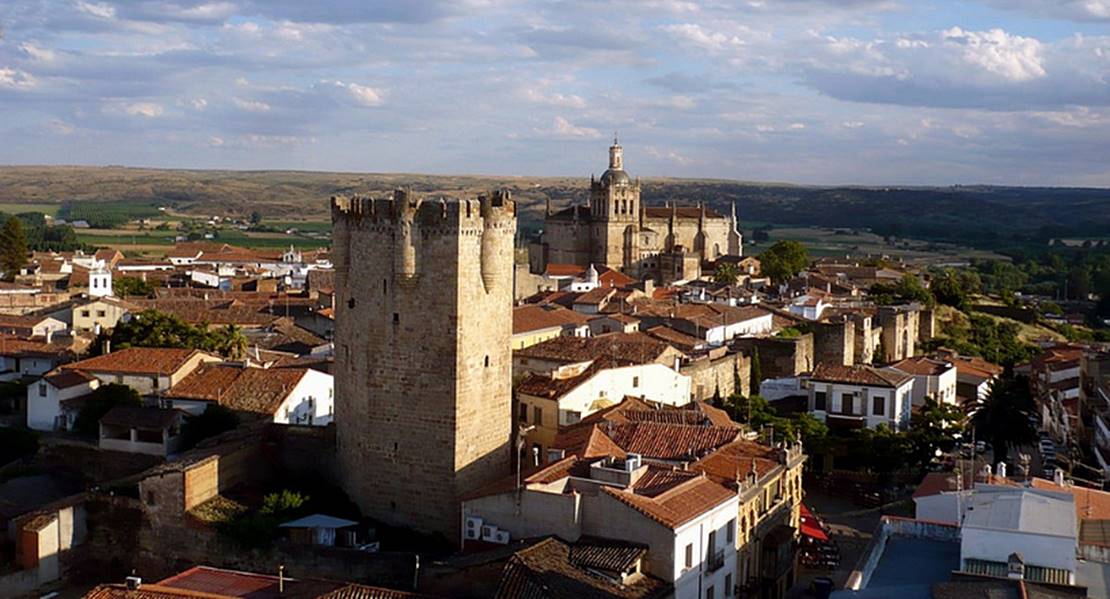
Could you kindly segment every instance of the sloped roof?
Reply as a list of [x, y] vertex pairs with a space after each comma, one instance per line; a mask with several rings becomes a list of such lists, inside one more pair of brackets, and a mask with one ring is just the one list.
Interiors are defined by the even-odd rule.
[[550, 328], [570, 326], [581, 326], [588, 322], [587, 317], [577, 312], [567, 309], [556, 304], [539, 305], [531, 304], [513, 308], [513, 334], [516, 335]]
[[671, 347], [668, 344], [643, 333], [630, 333], [616, 332], [593, 337], [582, 337], [562, 336], [513, 352], [518, 356], [571, 363], [593, 360], [606, 356], [628, 363], [643, 364], [654, 362]]
[[810, 378], [816, 381], [840, 383], [881, 387], [896, 388], [912, 380], [912, 376], [903, 373], [866, 366], [846, 366], [831, 364], [818, 364]]
[[88, 383], [98, 379], [82, 371], [73, 369], [56, 369], [44, 375], [44, 380], [56, 389], [65, 389]]
[[644, 549], [618, 541], [600, 540], [581, 540], [573, 545], [552, 536], [515, 553], [504, 569], [495, 597], [499, 599], [520, 599], [559, 598], [599, 599], [605, 597], [636, 599], [648, 599], [667, 596], [674, 592], [672, 586], [650, 575], [645, 575], [628, 585], [621, 585], [589, 572], [586, 568], [614, 571], [622, 571], [644, 555]]
[[954, 367], [951, 363], [943, 361], [931, 359], [923, 356], [914, 356], [902, 360], [891, 365], [891, 367], [908, 374], [923, 376], [939, 376]]
[[671, 529], [677, 528], [729, 500], [736, 497], [736, 493], [703, 476], [690, 479], [667, 490], [653, 497], [648, 497], [624, 490], [602, 486], [601, 491], [607, 495], [636, 510], [651, 519]]
[[230, 364], [210, 363], [202, 365], [167, 391], [165, 396], [174, 399], [212, 401], [237, 411], [250, 412], [272, 416], [310, 369], [306, 368], [270, 368], [244, 367]]
[[81, 370], [88, 372], [106, 372], [126, 374], [144, 374], [148, 375], [159, 374], [167, 375], [179, 371], [195, 355], [205, 353], [194, 349], [132, 347], [66, 365], [62, 368]]
[[723, 483], [734, 481], [739, 477], [746, 477], [754, 467], [758, 478], [765, 476], [781, 465], [775, 457], [775, 450], [765, 445], [750, 441], [738, 439], [711, 452], [691, 465], [692, 470], [703, 472], [712, 478]]
[[627, 452], [640, 454], [648, 458], [677, 460], [678, 459], [693, 459], [738, 439], [741, 432], [737, 427], [698, 426], [649, 422], [634, 422], [626, 424], [611, 424], [603, 425], [603, 431], [617, 445]]

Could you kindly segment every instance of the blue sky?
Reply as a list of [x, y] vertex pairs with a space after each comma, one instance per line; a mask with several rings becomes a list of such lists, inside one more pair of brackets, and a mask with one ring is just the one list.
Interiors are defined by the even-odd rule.
[[338, 0], [3, 0], [0, 4], [0, 164], [109, 164], [193, 168], [322, 170], [584, 176], [602, 171], [611, 132], [619, 130], [629, 170], [637, 175], [839, 184], [996, 184], [1110, 186], [1110, 0], [981, 0], [969, 3], [916, 0]]

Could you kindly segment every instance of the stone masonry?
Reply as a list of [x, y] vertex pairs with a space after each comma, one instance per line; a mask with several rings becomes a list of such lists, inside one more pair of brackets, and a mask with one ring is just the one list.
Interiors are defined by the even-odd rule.
[[510, 473], [511, 409], [511, 332], [513, 288], [513, 245], [516, 228], [516, 206], [507, 191], [472, 199], [422, 199], [398, 190], [391, 199], [336, 197], [332, 199], [336, 277], [336, 400], [337, 446], [341, 484], [365, 514], [381, 521], [459, 540], [461, 496]]

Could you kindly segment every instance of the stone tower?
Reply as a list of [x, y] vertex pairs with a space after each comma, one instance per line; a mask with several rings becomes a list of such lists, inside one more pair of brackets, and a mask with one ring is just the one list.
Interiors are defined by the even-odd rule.
[[367, 515], [391, 524], [443, 535], [457, 542], [460, 532], [460, 496], [510, 474], [512, 272], [516, 209], [508, 192], [498, 192], [472, 200], [421, 199], [399, 190], [389, 199], [332, 197], [334, 263], [336, 267], [335, 385], [338, 459], [344, 489]]
[[613, 144], [609, 149], [609, 167], [598, 180], [591, 180], [590, 201], [590, 212], [593, 223], [593, 251], [592, 262], [627, 269], [632, 268], [638, 258], [638, 238], [640, 215], [640, 183], [632, 180], [623, 167], [623, 149], [615, 137]]

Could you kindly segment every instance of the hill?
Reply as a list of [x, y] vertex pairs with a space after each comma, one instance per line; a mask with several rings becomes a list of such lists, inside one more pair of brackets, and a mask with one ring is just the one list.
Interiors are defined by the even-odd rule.
[[[725, 213], [735, 200], [742, 222], [868, 229], [880, 234], [952, 242], [997, 249], [1008, 244], [1042, 243], [1057, 237], [1102, 239], [1110, 229], [1110, 190], [1085, 188], [1030, 188], [982, 186], [935, 188], [907, 187], [825, 187], [715, 180], [644, 178], [643, 201], [652, 206], [671, 200], [690, 203], [701, 201]], [[536, 228], [548, 198], [556, 208], [586, 199], [588, 181], [584, 178], [470, 176], [272, 171], [175, 170], [116, 167], [19, 167], [0, 167], [0, 210], [13, 212], [23, 205], [35, 205], [37, 210], [72, 202], [129, 202], [164, 205], [180, 214], [242, 216], [256, 210], [269, 219], [328, 220], [326, 198], [337, 193], [385, 194], [400, 186], [426, 195], [471, 195], [500, 186], [511, 190], [520, 203], [525, 228]]]

